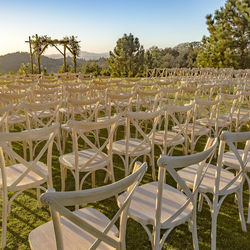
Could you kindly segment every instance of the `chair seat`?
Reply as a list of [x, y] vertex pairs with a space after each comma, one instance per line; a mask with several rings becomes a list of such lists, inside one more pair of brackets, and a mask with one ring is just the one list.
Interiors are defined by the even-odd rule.
[[[15, 191], [39, 186], [40, 185], [47, 181], [47, 177], [46, 179], [44, 178], [32, 171], [30, 171], [18, 184], [18, 185], [8, 190], [11, 191]], [[7, 187], [9, 187], [22, 175], [23, 175], [27, 168], [25, 165], [21, 164], [14, 164], [16, 165], [12, 165], [5, 168], [7, 183]], [[37, 169], [45, 175], [48, 176], [48, 168], [45, 164], [41, 162], [37, 162], [36, 169]], [[2, 174], [0, 171], [0, 190], [2, 187]]]
[[53, 110], [46, 110], [44, 111], [37, 111], [36, 113], [37, 117], [42, 118], [46, 118], [55, 116], [55, 111]]
[[68, 107], [61, 107], [60, 109], [59, 107], [59, 112], [63, 114], [66, 114], [71, 112], [71, 109]]
[[8, 118], [8, 124], [15, 124], [22, 123], [26, 121], [26, 116], [24, 115], [19, 114], [21, 115], [16, 115], [12, 114], [14, 115], [9, 115]]
[[[114, 119], [116, 117], [114, 116], [106, 116], [102, 117], [98, 117], [97, 119], [97, 122], [102, 122], [110, 120], [110, 119]], [[121, 125], [125, 125], [126, 122], [126, 118], [125, 117], [121, 117], [118, 122], [118, 125], [121, 126]]]
[[[128, 145], [128, 155], [131, 156], [136, 156], [150, 153], [151, 149], [150, 145], [148, 143], [144, 142], [142, 144], [142, 141], [138, 139], [134, 138], [129, 138]], [[126, 140], [122, 139], [124, 140], [121, 140], [113, 142], [112, 147], [114, 155], [115, 154], [121, 155], [125, 155], [126, 153]]]
[[[239, 162], [236, 158], [235, 154], [231, 151], [227, 151], [229, 152], [224, 153], [222, 161], [225, 166], [228, 167], [239, 170], [240, 168]], [[250, 171], [250, 152], [248, 152], [247, 163], [246, 167], [246, 171]], [[239, 153], [242, 158], [243, 155], [243, 150], [238, 150]]]
[[[211, 164], [210, 164], [205, 175], [204, 179], [203, 179], [201, 184], [199, 190], [204, 193], [213, 193], [215, 182], [215, 176], [217, 167]], [[198, 165], [193, 165], [186, 167], [181, 170], [177, 171], [180, 176], [186, 183], [191, 189], [193, 186], [195, 175], [197, 173], [197, 169]], [[223, 169], [221, 169], [221, 174], [219, 186], [219, 191], [220, 191], [235, 177], [234, 174], [227, 170]], [[237, 188], [238, 189], [240, 184], [241, 184], [240, 180], [238, 180], [232, 184], [227, 190], [227, 194], [228, 193], [234, 192]]]
[[[167, 131], [166, 141], [166, 145], [169, 146], [175, 146], [183, 143], [185, 139], [184, 138], [182, 135], [172, 131]], [[162, 145], [164, 140], [165, 140], [164, 135], [165, 131], [161, 130], [163, 131], [159, 131], [155, 132], [154, 137], [154, 143], [160, 145]], [[153, 136], [148, 137], [151, 139], [152, 137]]]
[[[99, 153], [86, 167], [80, 170], [83, 172], [94, 171], [101, 168], [105, 167], [107, 165], [107, 161], [102, 158]], [[79, 168], [81, 168], [86, 165], [86, 164], [96, 153], [97, 152], [93, 149], [85, 149], [87, 150], [78, 151], [79, 161]], [[75, 169], [75, 156], [74, 152], [66, 154], [65, 154], [59, 157], [59, 162], [65, 166], [66, 167], [71, 169]], [[103, 153], [104, 157], [108, 158], [108, 155], [107, 155]]]
[[235, 120], [239, 119], [239, 121], [244, 122], [246, 122], [250, 120], [250, 111], [247, 109], [240, 109], [240, 113], [239, 114], [236, 112], [233, 113], [232, 116], [233, 121], [237, 121]]
[[[203, 118], [201, 119], [196, 120], [196, 121], [199, 125], [208, 126], [215, 126], [216, 122], [216, 120], [214, 119]], [[218, 127], [221, 128], [225, 127], [230, 125], [230, 121], [221, 117], [222, 118], [218, 118], [217, 123]]]
[[61, 124], [61, 129], [67, 132], [70, 132], [71, 130], [71, 128], [66, 124]]
[[[137, 187], [132, 197], [131, 203], [128, 212], [130, 217], [135, 220], [144, 225], [154, 224], [155, 216], [155, 208], [158, 186], [158, 182], [151, 182], [138, 187]], [[169, 228], [174, 225], [176, 226], [184, 222], [191, 215], [193, 207], [191, 203], [176, 217], [172, 223], [168, 223], [167, 227], [164, 226], [164, 222], [180, 209], [184, 204], [187, 200], [187, 196], [175, 188], [169, 185], [164, 184], [163, 189], [162, 199], [161, 220], [161, 228]], [[123, 194], [118, 197], [118, 202], [119, 206], [124, 202], [125, 194]]]
[[[74, 224], [64, 217], [61, 217], [61, 230], [63, 238], [64, 249], [74, 250], [83, 249], [89, 249], [94, 242], [97, 238], [93, 236]], [[52, 250], [56, 250], [56, 243], [53, 223], [54, 222], [50, 221], [34, 229], [29, 235], [29, 241], [31, 249], [38, 250], [43, 250], [47, 249]], [[97, 210], [92, 208], [84, 208], [73, 212], [83, 220], [87, 222], [91, 225], [100, 230], [103, 231], [110, 221], [107, 217]], [[118, 230], [116, 226], [113, 226], [110, 230], [108, 234], [111, 237], [115, 239], [118, 234]], [[97, 249], [114, 249], [103, 242], [101, 242]]]
[[[200, 124], [195, 124], [195, 126], [193, 129], [193, 123], [189, 123], [185, 129], [186, 133], [190, 135], [193, 131], [194, 135], [199, 136], [205, 135], [209, 134], [210, 129], [205, 126], [199, 125]], [[174, 131], [180, 132], [179, 131], [183, 128], [178, 127], [180, 126], [175, 126], [171, 129]], [[180, 125], [183, 126], [185, 125]]]

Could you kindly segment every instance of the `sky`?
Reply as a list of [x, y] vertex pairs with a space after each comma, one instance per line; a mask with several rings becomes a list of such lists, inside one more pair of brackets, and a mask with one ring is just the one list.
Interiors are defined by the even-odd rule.
[[[156, 45], [160, 48], [171, 47], [184, 42], [200, 41], [203, 35], [208, 35], [205, 16], [208, 14], [214, 14], [215, 10], [218, 9], [225, 4], [225, 0], [143, 0], [66, 0], [42, 0], [0, 0], [0, 55], [18, 51], [24, 51], [29, 52], [29, 46], [25, 41], [31, 36], [36, 34], [41, 35], [46, 35], [54, 39], [60, 39], [66, 36], [76, 35], [80, 41], [81, 50], [91, 52], [101, 53], [110, 51], [115, 47], [116, 41], [126, 33], [130, 33], [139, 38], [140, 43], [146, 49]], [[56, 49], [50, 49], [45, 54], [58, 53]]]

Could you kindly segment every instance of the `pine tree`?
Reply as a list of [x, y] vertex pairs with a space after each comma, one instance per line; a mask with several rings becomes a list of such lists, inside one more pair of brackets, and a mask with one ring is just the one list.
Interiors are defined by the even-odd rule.
[[221, 7], [220, 10], [216, 10], [214, 17], [211, 14], [206, 16], [209, 34], [208, 38], [204, 36], [202, 40], [202, 49], [199, 53], [197, 58], [198, 66], [205, 67], [212, 67], [221, 68], [225, 67], [244, 68], [250, 68], [250, 42], [249, 44], [250, 32], [249, 26], [250, 20], [250, 5], [248, 0], [227, 0], [224, 7]]
[[139, 40], [138, 38], [134, 38], [134, 36], [130, 33], [129, 35], [125, 34], [122, 38], [118, 39], [116, 46], [113, 51], [114, 52], [110, 51], [110, 57], [108, 61], [109, 67], [112, 75], [119, 76], [127, 76], [132, 77], [140, 74], [143, 72], [144, 62], [144, 50], [143, 46], [140, 45]]

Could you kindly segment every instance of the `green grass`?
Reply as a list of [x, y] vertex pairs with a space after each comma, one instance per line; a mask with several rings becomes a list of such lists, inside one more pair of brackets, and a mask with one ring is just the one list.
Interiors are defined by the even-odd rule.
[[[6, 249], [29, 249], [28, 236], [31, 231], [40, 225], [50, 220], [50, 215], [48, 207], [39, 207], [36, 198], [36, 190], [27, 190], [20, 195], [13, 201], [11, 212], [8, 217], [7, 241], [7, 245]], [[222, 206], [218, 217], [217, 230], [217, 249], [250, 249], [250, 224], [247, 225], [248, 233], [242, 232], [238, 214], [237, 206], [234, 201], [234, 196], [230, 195], [225, 200]], [[127, 249], [152, 249], [146, 233], [142, 226], [129, 218], [127, 229]], [[164, 245], [163, 249], [192, 249], [192, 236], [188, 229], [187, 223], [177, 227], [171, 232]], [[210, 212], [207, 203], [204, 202], [202, 212], [198, 213], [198, 232], [200, 249], [210, 249], [210, 235], [211, 221]], [[109, 217], [112, 217], [118, 209], [115, 198], [111, 198], [91, 205], [98, 209]], [[55, 189], [59, 192], [61, 187], [60, 180], [60, 169], [58, 159], [59, 154], [55, 146], [53, 152], [53, 181]], [[124, 169], [118, 156], [114, 156], [114, 166], [116, 181], [124, 177]], [[74, 190], [74, 179], [69, 172], [66, 182], [66, 190]], [[246, 182], [244, 188], [244, 210], [246, 219], [249, 193], [248, 194]], [[99, 171], [96, 175], [97, 186], [103, 185], [104, 175], [104, 171]], [[150, 166], [142, 182], [143, 183], [152, 182]], [[198, 151], [202, 150], [205, 142], [203, 138], [199, 143], [197, 147]], [[88, 178], [83, 188], [91, 188], [91, 180]], [[174, 181], [167, 175], [166, 180], [170, 185], [175, 185]], [[182, 149], [177, 147], [174, 153], [176, 155], [182, 154]], [[70, 152], [71, 148], [71, 140], [67, 140], [67, 151]], [[161, 153], [156, 149], [155, 162]], [[0, 206], [0, 212], [2, 211]]]

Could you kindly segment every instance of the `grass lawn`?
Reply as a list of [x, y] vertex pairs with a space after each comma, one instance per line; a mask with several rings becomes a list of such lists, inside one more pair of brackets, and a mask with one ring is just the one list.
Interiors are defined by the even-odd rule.
[[[8, 217], [7, 242], [6, 249], [29, 249], [28, 236], [31, 231], [38, 226], [50, 220], [50, 213], [48, 207], [39, 207], [36, 198], [36, 190], [27, 190], [20, 195], [13, 201], [11, 212]], [[218, 217], [217, 232], [217, 249], [250, 249], [250, 225], [246, 224], [248, 232], [242, 232], [238, 214], [237, 206], [234, 201], [234, 196], [230, 195], [225, 200], [222, 206]], [[142, 227], [137, 223], [129, 218], [127, 228], [127, 249], [152, 249], [146, 233]], [[187, 223], [177, 227], [169, 235], [164, 245], [163, 249], [192, 249], [192, 236], [188, 229]], [[209, 208], [206, 202], [204, 202], [202, 212], [198, 212], [198, 233], [200, 249], [210, 249], [210, 236], [211, 220]], [[118, 209], [115, 198], [111, 198], [94, 204], [90, 204], [108, 216], [113, 216]], [[57, 191], [61, 190], [60, 175], [60, 169], [58, 159], [59, 154], [55, 146], [53, 152], [53, 180], [54, 186]], [[124, 176], [124, 169], [120, 159], [114, 155], [114, 164], [116, 181]], [[244, 206], [245, 218], [247, 218], [247, 208], [249, 195], [246, 183], [244, 184]], [[74, 180], [72, 175], [68, 172], [68, 177], [66, 181], [66, 190], [74, 190]], [[97, 186], [103, 185], [104, 175], [104, 171], [99, 171], [96, 175], [96, 180]], [[152, 181], [151, 174], [150, 166], [142, 182], [145, 183]], [[91, 180], [89, 176], [83, 188], [91, 188]], [[198, 151], [203, 149], [204, 144], [204, 140], [201, 140], [197, 147]], [[168, 184], [175, 185], [169, 174], [166, 179]], [[67, 152], [71, 151], [71, 140], [67, 141]], [[181, 148], [176, 148], [174, 155], [182, 154]], [[159, 150], [156, 149], [155, 160], [157, 160], [160, 154]], [[0, 213], [2, 211], [0, 206]]]

